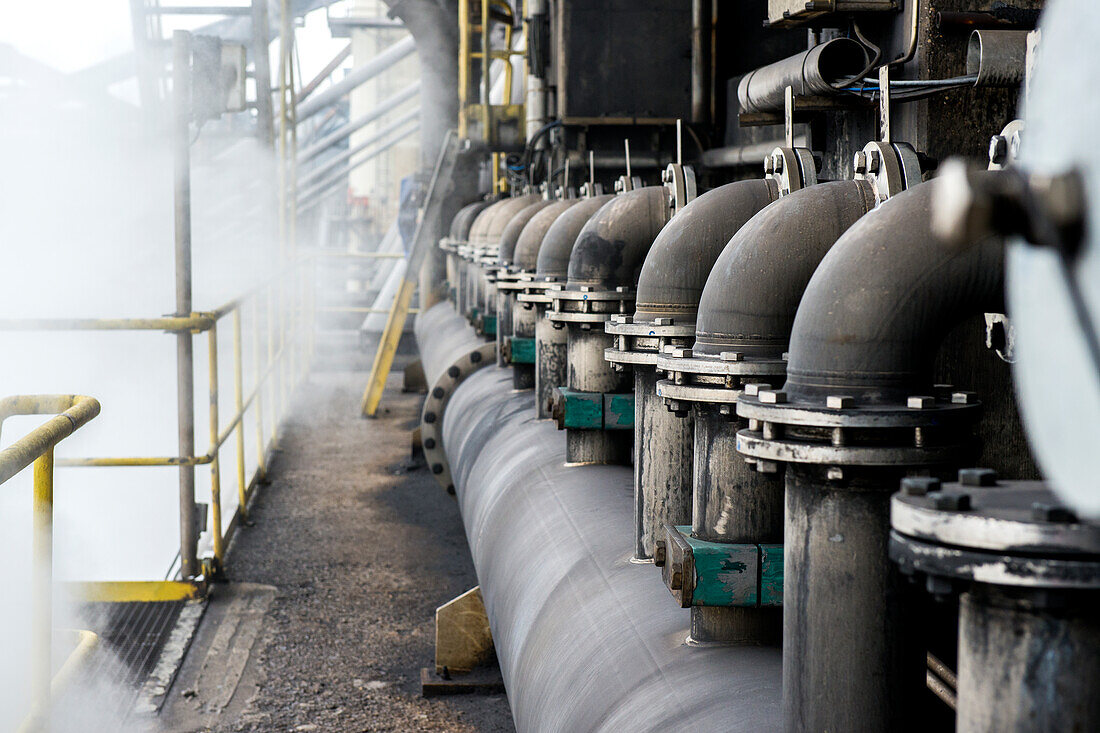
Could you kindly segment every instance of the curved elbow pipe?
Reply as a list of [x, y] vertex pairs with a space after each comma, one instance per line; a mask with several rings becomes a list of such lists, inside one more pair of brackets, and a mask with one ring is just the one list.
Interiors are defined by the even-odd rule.
[[503, 229], [500, 240], [500, 247], [498, 255], [498, 263], [507, 266], [512, 264], [515, 250], [519, 238], [527, 223], [540, 211], [557, 202], [550, 200], [539, 200], [521, 209], [511, 218]]
[[552, 224], [566, 211], [574, 205], [580, 202], [580, 199], [567, 199], [555, 201], [536, 213], [528, 222], [520, 234], [515, 246], [512, 258], [512, 265], [515, 270], [525, 272], [532, 272], [536, 269], [539, 252], [546, 236]]
[[452, 241], [465, 242], [469, 237], [471, 228], [480, 213], [493, 203], [485, 200], [474, 202], [460, 209], [455, 215], [452, 221], [449, 231], [449, 236]]
[[586, 286], [607, 290], [620, 286], [634, 286], [637, 282], [641, 267], [649, 250], [660, 231], [669, 220], [670, 212], [665, 187], [651, 186], [622, 193], [604, 205], [584, 226], [578, 235], [569, 259], [567, 287], [571, 289]]
[[485, 241], [488, 229], [490, 225], [497, 215], [500, 209], [508, 203], [511, 199], [502, 199], [491, 203], [479, 212], [474, 219], [469, 231], [467, 241], [471, 244], [480, 244]]
[[694, 352], [716, 355], [729, 350], [749, 357], [778, 358], [786, 351], [793, 322], [804, 290], [821, 260], [843, 233], [874, 207], [875, 199], [871, 186], [864, 181], [839, 181], [815, 185], [795, 192], [776, 201], [751, 218], [732, 238], [713, 267], [700, 300]]
[[615, 197], [613, 193], [584, 199], [559, 216], [548, 229], [538, 253], [536, 267], [537, 277], [561, 279], [566, 277], [571, 254], [578, 236], [590, 218], [605, 204]]
[[933, 363], [941, 342], [951, 328], [972, 315], [990, 311], [1003, 312], [1003, 246], [995, 238], [959, 252], [940, 244], [930, 231], [930, 205], [934, 186], [921, 184], [890, 199], [850, 229], [823, 260], [809, 284], [797, 312], [792, 333], [786, 391], [804, 398], [828, 394], [851, 395], [871, 403], [891, 401], [914, 394], [913, 389], [931, 386]]
[[771, 180], [746, 180], [724, 185], [703, 194], [684, 207], [658, 234], [647, 254], [638, 279], [635, 320], [648, 322], [658, 317], [694, 320], [708, 275], [725, 246], [738, 230], [758, 212], [778, 197], [778, 185]]
[[500, 243], [504, 229], [514, 216], [528, 206], [541, 200], [540, 194], [529, 194], [521, 196], [508, 198], [501, 201], [499, 206], [494, 207], [494, 214], [488, 222], [484, 231], [482, 240], [478, 243], [483, 245], [494, 246]]

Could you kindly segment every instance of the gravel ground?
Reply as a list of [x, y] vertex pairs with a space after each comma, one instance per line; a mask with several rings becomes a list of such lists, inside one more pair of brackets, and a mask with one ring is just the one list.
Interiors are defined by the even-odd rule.
[[265, 620], [259, 662], [259, 691], [233, 719], [220, 721], [215, 731], [514, 731], [505, 695], [423, 699], [419, 692], [419, 669], [432, 664], [435, 607], [477, 584], [456, 504], [422, 467], [409, 469], [410, 432], [415, 425], [422, 396], [400, 393], [401, 374], [395, 365], [379, 419], [358, 418], [359, 397], [367, 376], [362, 370], [314, 373], [297, 395], [295, 409], [270, 472], [272, 481], [259, 492], [251, 514], [255, 525], [239, 533], [228, 555], [228, 580], [273, 585], [279, 590]]

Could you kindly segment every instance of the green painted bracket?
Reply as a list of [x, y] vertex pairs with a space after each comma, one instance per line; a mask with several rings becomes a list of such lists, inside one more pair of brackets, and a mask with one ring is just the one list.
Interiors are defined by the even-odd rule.
[[486, 313], [479, 316], [475, 316], [475, 329], [480, 335], [487, 336], [496, 336], [497, 317]]
[[691, 526], [673, 526], [665, 524], [665, 540], [656, 543], [655, 564], [661, 567], [666, 585], [682, 607], [700, 606], [775, 607], [782, 605], [783, 589], [783, 544], [740, 544], [708, 542], [691, 537]]
[[612, 430], [619, 429], [634, 429], [634, 393], [619, 393], [609, 394], [575, 391], [559, 386], [563, 416], [559, 426], [568, 429]]
[[513, 364], [536, 364], [536, 343], [534, 338], [528, 338], [510, 337], [506, 342], [506, 355], [509, 362]]

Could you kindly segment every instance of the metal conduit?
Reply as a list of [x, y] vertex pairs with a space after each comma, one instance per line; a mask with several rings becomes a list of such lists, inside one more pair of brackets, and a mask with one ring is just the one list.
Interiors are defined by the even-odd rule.
[[[683, 619], [651, 567], [630, 563], [633, 505], [629, 467], [566, 465], [564, 442], [550, 422], [532, 420], [533, 392], [513, 392], [508, 372], [492, 366], [469, 377], [455, 390], [443, 419], [443, 434], [462, 513], [517, 731], [652, 731], [677, 730], [778, 731], [780, 649], [762, 646], [693, 647], [686, 644]], [[439, 335], [433, 332], [418, 334], [421, 344]]]
[[378, 148], [371, 151], [364, 157], [348, 165], [328, 178], [303, 192], [299, 196], [299, 207], [311, 205], [317, 200], [309, 200], [313, 197], [340, 182], [355, 169], [383, 153], [402, 140], [419, 130], [420, 124], [417, 122]]
[[353, 69], [344, 79], [315, 94], [296, 108], [298, 125], [338, 101], [353, 90], [391, 67], [416, 51], [416, 43], [411, 35], [390, 46], [366, 63]]
[[297, 164], [302, 165], [372, 122], [378, 119], [420, 93], [420, 83], [416, 82], [405, 89], [388, 97], [367, 113], [343, 125], [311, 145], [298, 155]]
[[383, 127], [354, 146], [326, 161], [303, 175], [300, 180], [300, 184], [304, 185], [315, 179], [319, 178], [351, 158], [356, 154], [368, 148], [417, 118], [421, 109], [416, 108], [397, 118], [387, 125]]

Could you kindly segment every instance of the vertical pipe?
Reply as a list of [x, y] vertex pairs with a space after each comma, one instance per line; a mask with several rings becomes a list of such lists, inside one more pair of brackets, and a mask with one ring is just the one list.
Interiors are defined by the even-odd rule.
[[257, 119], [257, 136], [265, 145], [271, 145], [273, 138], [273, 113], [271, 93], [271, 77], [269, 53], [269, 39], [268, 0], [251, 0], [254, 67], [254, 77], [256, 93]]
[[33, 469], [33, 537], [32, 598], [32, 628], [31, 689], [33, 709], [32, 716], [41, 730], [49, 730], [52, 647], [53, 518], [53, 487], [54, 449], [51, 447], [35, 460]]
[[[184, 318], [192, 312], [190, 164], [191, 73], [191, 35], [185, 31], [174, 31], [173, 38], [174, 165], [175, 266], [176, 314]], [[177, 335], [177, 383], [178, 451], [180, 457], [186, 459], [193, 457], [195, 452], [194, 423], [194, 384], [192, 335], [190, 331], [180, 331]], [[179, 467], [179, 507], [181, 574], [185, 579], [199, 575], [195, 507], [195, 467], [188, 463]]]
[[[481, 27], [482, 49], [482, 78], [483, 96], [482, 100], [483, 122], [483, 140], [492, 146], [495, 136], [491, 135], [492, 115], [490, 94], [491, 86], [491, 63], [490, 8], [489, 0], [481, 0]], [[496, 169], [496, 154], [494, 154], [494, 172]], [[494, 176], [494, 193], [496, 190], [496, 181]]]
[[[603, 393], [625, 392], [628, 381], [626, 375], [614, 371], [604, 358], [604, 351], [612, 345], [612, 337], [602, 330], [584, 329], [579, 324], [569, 324], [567, 340], [567, 385], [569, 389], [582, 392]], [[571, 429], [567, 430], [567, 460], [572, 463], [596, 463], [629, 465], [632, 451], [633, 434], [630, 430]]]
[[241, 306], [237, 306], [233, 313], [234, 388], [235, 411], [237, 422], [236, 431], [236, 458], [238, 493], [238, 512], [242, 523], [247, 521], [247, 501], [245, 477], [243, 386], [242, 341], [242, 323]]
[[220, 568], [224, 557], [221, 517], [220, 486], [220, 449], [217, 445], [219, 434], [218, 400], [219, 396], [218, 378], [217, 328], [215, 323], [208, 332], [209, 399], [209, 421], [210, 443], [213, 457], [210, 464], [211, 478], [211, 494], [212, 534], [216, 567]]
[[709, 0], [692, 0], [692, 44], [691, 67], [691, 121], [697, 123], [706, 122], [710, 106], [709, 99], [709, 81], [710, 55], [707, 47], [709, 38], [707, 25], [710, 18]]
[[535, 382], [538, 418], [545, 419], [552, 417], [551, 402], [557, 387], [566, 383], [567, 343], [567, 333], [564, 327], [558, 329], [546, 316], [546, 306], [540, 303], [535, 305], [536, 312], [535, 321], [536, 356]]

